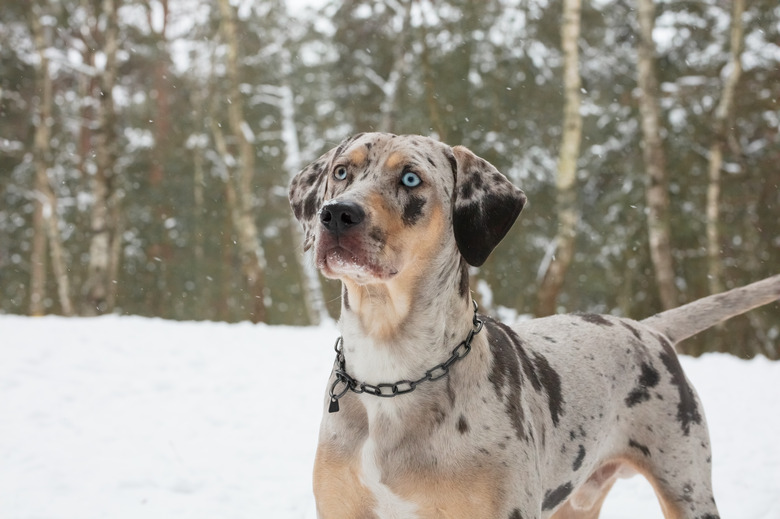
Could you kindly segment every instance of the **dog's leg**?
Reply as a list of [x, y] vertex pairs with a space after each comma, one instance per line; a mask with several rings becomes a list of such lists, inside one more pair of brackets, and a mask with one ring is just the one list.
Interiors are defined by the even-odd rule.
[[640, 440], [632, 441], [632, 452], [628, 464], [648, 479], [655, 491], [666, 519], [717, 519], [719, 516], [713, 495], [711, 473], [711, 450], [706, 422], [703, 415], [689, 424], [689, 428], [683, 431], [672, 421], [673, 427], [668, 424], [657, 422], [651, 426], [657, 439], [664, 438], [663, 444], [656, 441], [654, 445], [644, 446]]
[[[694, 437], [686, 437], [681, 447], [673, 446], [644, 474], [653, 486], [666, 519], [717, 519], [719, 516], [713, 495], [710, 473], [710, 457], [708, 445]], [[689, 459], [692, 454], [697, 459]]]

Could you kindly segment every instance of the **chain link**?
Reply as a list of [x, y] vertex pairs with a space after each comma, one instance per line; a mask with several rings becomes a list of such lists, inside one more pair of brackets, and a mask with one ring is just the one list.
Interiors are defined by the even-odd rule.
[[[330, 412], [338, 412], [338, 400], [349, 391], [359, 394], [364, 393], [379, 397], [388, 398], [410, 393], [416, 389], [419, 384], [428, 381], [436, 381], [447, 375], [452, 365], [470, 354], [473, 337], [481, 331], [485, 323], [477, 315], [478, 308], [477, 302], [473, 301], [474, 308], [473, 327], [465, 340], [458, 344], [452, 351], [452, 355], [445, 361], [426, 371], [424, 376], [414, 381], [406, 380], [401, 380], [394, 383], [382, 383], [375, 385], [357, 381], [346, 372], [343, 350], [343, 338], [339, 336], [334, 346], [336, 352], [335, 371], [336, 378], [329, 391], [331, 402]], [[343, 383], [343, 387], [339, 392], [336, 388]]]

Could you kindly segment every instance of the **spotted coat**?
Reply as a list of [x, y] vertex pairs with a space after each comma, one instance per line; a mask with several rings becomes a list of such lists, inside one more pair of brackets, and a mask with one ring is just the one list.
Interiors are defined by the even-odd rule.
[[[483, 327], [472, 337], [470, 354], [453, 364], [439, 380], [422, 382], [411, 392], [390, 398], [348, 391], [338, 398], [339, 412], [327, 412], [334, 398], [326, 392], [314, 473], [314, 490], [320, 519], [506, 518], [511, 519], [594, 518], [615, 479], [641, 473], [653, 484], [666, 518], [713, 519], [719, 517], [712, 493], [710, 445], [703, 409], [674, 352], [674, 341], [741, 311], [780, 296], [780, 277], [710, 307], [711, 298], [641, 322], [601, 315], [561, 315], [508, 325], [482, 315]], [[468, 266], [480, 266], [508, 232], [526, 202], [525, 195], [491, 165], [462, 146], [450, 147], [427, 137], [361, 133], [340, 143], [298, 174], [290, 186], [291, 206], [305, 233], [304, 244], [324, 276], [342, 281], [342, 309], [339, 325], [343, 340], [344, 368], [354, 380], [374, 384], [415, 380], [451, 356], [454, 348], [474, 330]], [[326, 387], [340, 387], [334, 370]]]

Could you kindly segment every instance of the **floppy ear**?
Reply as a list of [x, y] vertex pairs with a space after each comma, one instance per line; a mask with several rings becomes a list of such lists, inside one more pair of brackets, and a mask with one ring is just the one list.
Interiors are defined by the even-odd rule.
[[314, 243], [318, 212], [323, 203], [327, 183], [326, 181], [334, 158], [338, 157], [345, 148], [363, 134], [358, 134], [344, 140], [335, 148], [328, 151], [293, 177], [289, 187], [288, 196], [295, 217], [301, 223], [304, 233], [303, 247], [306, 252]]
[[331, 150], [306, 167], [293, 178], [289, 187], [288, 195], [293, 212], [296, 218], [302, 224], [304, 235], [303, 246], [304, 252], [313, 245], [315, 236], [314, 231], [318, 212], [323, 202], [327, 176], [331, 157], [334, 150]]
[[452, 149], [456, 164], [456, 188], [453, 209], [453, 223], [455, 240], [460, 253], [470, 265], [481, 266], [492, 251], [504, 237], [512, 226], [526, 202], [526, 197], [522, 190], [516, 187], [492, 165], [477, 156], [463, 146], [457, 146]]

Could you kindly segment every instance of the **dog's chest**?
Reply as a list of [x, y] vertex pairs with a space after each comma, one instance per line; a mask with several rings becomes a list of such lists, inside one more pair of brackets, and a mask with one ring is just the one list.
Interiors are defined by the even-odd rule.
[[[367, 436], [347, 453], [343, 450], [340, 456], [327, 455], [328, 445], [321, 445], [315, 475], [315, 491], [321, 518], [396, 518], [400, 519], [433, 518], [491, 518], [499, 516], [506, 494], [503, 485], [507, 478], [506, 469], [502, 464], [489, 462], [481, 452], [479, 458], [466, 453], [476, 450], [450, 437], [448, 442], [442, 442], [434, 432], [423, 445], [414, 437], [404, 439], [396, 437], [394, 441], [382, 436], [375, 438]], [[355, 510], [352, 516], [344, 510]]]
[[418, 506], [407, 498], [409, 496], [403, 496], [396, 492], [383, 481], [383, 468], [379, 460], [375, 440], [367, 439], [359, 452], [360, 468], [359, 479], [373, 499], [374, 504], [373, 511], [378, 517], [409, 518], [417, 518]]

